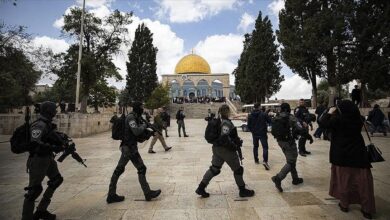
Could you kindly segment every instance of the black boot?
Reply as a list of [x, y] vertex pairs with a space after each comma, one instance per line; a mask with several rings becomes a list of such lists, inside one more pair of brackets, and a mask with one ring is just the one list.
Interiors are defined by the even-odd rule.
[[161, 192], [160, 188], [159, 190], [150, 190], [149, 193], [145, 194], [145, 199], [146, 201], [150, 201], [154, 198], [158, 197], [161, 193]]
[[41, 219], [48, 220], [54, 220], [56, 219], [56, 215], [54, 214], [52, 214], [46, 210], [44, 211], [38, 211], [38, 210], [34, 213], [33, 218], [33, 220], [37, 220]]
[[295, 178], [297, 179], [293, 179], [292, 183], [293, 185], [297, 185], [303, 183], [303, 179], [301, 178]]
[[203, 197], [204, 198], [210, 197], [209, 196], [210, 194], [205, 191], [205, 189], [207, 185], [201, 182], [195, 192], [199, 195]]
[[124, 196], [120, 196], [116, 194], [111, 194], [113, 195], [108, 195], [106, 201], [107, 203], [111, 203], [120, 202], [124, 201], [125, 197]]
[[242, 197], [253, 197], [255, 193], [255, 191], [253, 190], [246, 189], [244, 185], [243, 187], [240, 187], [239, 196]]
[[283, 192], [283, 190], [281, 186], [281, 180], [276, 176], [274, 176], [271, 178], [274, 183], [276, 188], [280, 191], [278, 192]]

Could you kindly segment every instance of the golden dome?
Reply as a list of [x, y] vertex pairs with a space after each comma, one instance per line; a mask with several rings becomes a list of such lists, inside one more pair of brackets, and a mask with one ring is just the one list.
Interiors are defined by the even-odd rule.
[[205, 59], [200, 56], [194, 54], [190, 54], [185, 56], [177, 63], [177, 64], [175, 68], [175, 74], [211, 74], [210, 66], [209, 65]]

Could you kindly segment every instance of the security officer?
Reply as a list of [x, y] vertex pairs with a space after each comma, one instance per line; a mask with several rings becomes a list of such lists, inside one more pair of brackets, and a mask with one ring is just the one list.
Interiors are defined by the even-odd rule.
[[176, 115], [176, 116], [178, 127], [179, 138], [180, 136], [181, 138], [181, 128], [182, 128], [184, 135], [184, 137], [188, 137], [188, 135], [186, 133], [185, 128], [184, 117], [185, 119], [184, 108], [182, 107], [181, 106]]
[[125, 167], [130, 160], [133, 164], [137, 170], [139, 182], [143, 191], [146, 201], [150, 201], [150, 200], [159, 196], [162, 190], [151, 190], [148, 183], [146, 179], [146, 171], [147, 169], [138, 151], [137, 142], [142, 142], [148, 139], [152, 136], [153, 132], [147, 129], [147, 125], [143, 122], [142, 118], [142, 114], [144, 110], [142, 102], [133, 102], [133, 111], [126, 117], [125, 122], [125, 135], [120, 147], [121, 151], [121, 156], [115, 169], [112, 175], [109, 187], [108, 195], [106, 200], [108, 204], [109, 203], [120, 202], [124, 200], [125, 196], [120, 196], [116, 194], [116, 188], [118, 180], [121, 174], [125, 171]]
[[209, 197], [209, 193], [206, 192], [205, 189], [213, 177], [217, 176], [220, 172], [223, 165], [225, 161], [233, 171], [235, 180], [237, 185], [239, 189], [239, 193], [240, 197], [251, 197], [255, 194], [254, 190], [250, 190], [245, 188], [245, 183], [243, 179], [244, 168], [240, 165], [240, 161], [239, 157], [237, 153], [237, 144], [234, 143], [232, 137], [235, 127], [229, 119], [230, 111], [229, 107], [225, 104], [219, 108], [219, 113], [222, 119], [221, 126], [221, 136], [214, 145], [213, 143], [212, 150], [213, 154], [210, 168], [206, 172], [203, 177], [203, 178], [195, 192], [204, 198]]
[[292, 184], [297, 185], [303, 183], [303, 179], [298, 177], [298, 174], [296, 168], [296, 163], [298, 154], [297, 151], [297, 147], [295, 141], [296, 136], [300, 134], [304, 134], [306, 131], [300, 124], [294, 116], [290, 114], [291, 111], [289, 103], [281, 103], [281, 110], [280, 114], [275, 117], [279, 117], [284, 118], [288, 117], [288, 122], [290, 129], [290, 131], [286, 138], [276, 137], [278, 144], [281, 148], [286, 158], [286, 163], [279, 173], [271, 178], [274, 183], [276, 188], [281, 192], [283, 192], [281, 185], [281, 181], [285, 178], [288, 173], [291, 172], [292, 180], [293, 178]]
[[300, 99], [299, 102], [299, 106], [294, 110], [295, 116], [296, 117], [298, 121], [306, 132], [306, 134], [300, 136], [298, 143], [299, 154], [302, 156], [306, 157], [307, 155], [311, 154], [311, 152], [306, 150], [306, 142], [309, 136], [309, 132], [308, 128], [310, 124], [312, 130], [311, 122], [309, 121], [307, 121], [307, 117], [309, 114], [309, 112], [305, 105], [304, 99]]
[[[63, 178], [58, 169], [57, 164], [54, 158], [53, 152], [59, 152], [64, 150], [63, 146], [55, 146], [51, 140], [53, 140], [50, 136], [55, 134], [56, 125], [52, 124], [52, 120], [56, 113], [56, 104], [52, 102], [46, 101], [41, 104], [40, 109], [40, 114], [37, 121], [33, 122], [30, 128], [31, 136], [30, 148], [29, 152], [30, 154], [27, 163], [27, 168], [29, 175], [29, 185], [25, 188], [26, 192], [23, 207], [22, 220], [41, 219], [56, 219], [56, 215], [49, 213], [47, 209], [51, 201], [51, 199], [55, 191], [63, 182]], [[48, 186], [44, 193], [35, 213], [33, 214], [35, 205], [35, 201], [43, 191], [42, 182], [46, 175], [50, 179], [47, 183]]]

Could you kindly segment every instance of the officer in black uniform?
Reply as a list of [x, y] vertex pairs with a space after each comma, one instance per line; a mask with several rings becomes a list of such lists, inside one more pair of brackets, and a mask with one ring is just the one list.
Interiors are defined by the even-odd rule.
[[206, 172], [203, 178], [195, 192], [200, 195], [204, 198], [209, 197], [209, 193], [206, 192], [205, 189], [213, 177], [217, 176], [220, 172], [223, 164], [226, 162], [232, 170], [234, 174], [234, 178], [239, 189], [239, 193], [240, 197], [251, 197], [255, 194], [254, 190], [250, 190], [245, 188], [245, 183], [243, 179], [244, 168], [241, 166], [239, 156], [237, 152], [237, 143], [235, 143], [238, 138], [235, 128], [234, 124], [229, 120], [230, 108], [225, 104], [220, 107], [219, 112], [221, 116], [222, 120], [221, 125], [221, 136], [214, 145], [213, 143], [212, 150], [213, 154], [210, 168]]
[[307, 120], [309, 113], [308, 109], [306, 108], [304, 99], [300, 99], [299, 101], [299, 105], [294, 111], [295, 116], [300, 124], [301, 124], [302, 128], [305, 129], [306, 133], [305, 135], [301, 135], [298, 141], [298, 145], [299, 153], [300, 155], [306, 157], [306, 155], [312, 154], [311, 153], [311, 152], [306, 150], [306, 142], [309, 136], [309, 130], [308, 128], [310, 124], [311, 126], [311, 122]]
[[146, 171], [147, 169], [138, 151], [137, 142], [142, 142], [148, 139], [152, 136], [153, 132], [147, 129], [147, 125], [143, 122], [142, 118], [142, 114], [144, 110], [142, 102], [133, 102], [133, 111], [126, 117], [125, 122], [125, 133], [124, 140], [122, 141], [120, 146], [121, 154], [118, 164], [113, 173], [111, 179], [107, 199], [106, 198], [107, 203], [120, 202], [124, 200], [125, 196], [120, 196], [116, 194], [117, 182], [121, 174], [125, 171], [125, 167], [130, 160], [137, 170], [139, 182], [143, 191], [146, 201], [150, 201], [150, 200], [159, 196], [162, 190], [151, 190], [148, 183], [146, 179]]
[[292, 184], [297, 185], [303, 183], [303, 179], [298, 177], [298, 173], [296, 168], [296, 164], [298, 155], [295, 140], [298, 135], [303, 135], [306, 131], [301, 125], [298, 121], [297, 118], [290, 114], [291, 111], [289, 103], [281, 103], [281, 113], [274, 117], [276, 118], [278, 117], [283, 118], [287, 118], [289, 126], [289, 134], [285, 136], [281, 137], [275, 137], [286, 158], [286, 163], [277, 175], [276, 175], [271, 178], [274, 183], [276, 188], [281, 192], [283, 191], [281, 184], [282, 180], [286, 177], [288, 173], [291, 173], [292, 179]]
[[[58, 169], [57, 164], [54, 158], [53, 152], [59, 152], [64, 150], [63, 146], [55, 146], [53, 140], [50, 136], [55, 134], [56, 125], [52, 124], [52, 120], [56, 113], [56, 104], [52, 102], [46, 101], [41, 104], [39, 117], [37, 121], [33, 122], [30, 128], [31, 134], [31, 141], [29, 153], [30, 153], [27, 163], [27, 167], [29, 175], [29, 185], [25, 188], [26, 192], [23, 207], [22, 220], [41, 219], [56, 219], [56, 215], [49, 213], [47, 209], [51, 201], [51, 199], [55, 191], [63, 182], [63, 178]], [[50, 179], [47, 183], [48, 186], [44, 193], [35, 213], [33, 214], [35, 206], [35, 201], [43, 191], [42, 182], [46, 175]]]

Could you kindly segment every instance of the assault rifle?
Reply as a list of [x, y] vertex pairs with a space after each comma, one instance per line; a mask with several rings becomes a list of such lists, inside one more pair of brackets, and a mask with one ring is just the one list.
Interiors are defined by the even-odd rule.
[[74, 159], [85, 167], [87, 167], [88, 166], [84, 163], [86, 160], [87, 159], [82, 159], [78, 153], [77, 154], [75, 144], [71, 138], [64, 133], [56, 131], [57, 132], [55, 132], [62, 142], [62, 143], [65, 147], [65, 148], [62, 154], [57, 160], [57, 161], [62, 162], [67, 156], [71, 155], [73, 159]]
[[147, 128], [150, 128], [153, 132], [157, 132], [158, 134], [162, 136], [162, 132], [158, 130], [155, 126], [147, 121], [143, 118], [141, 116], [141, 120], [147, 125]]

